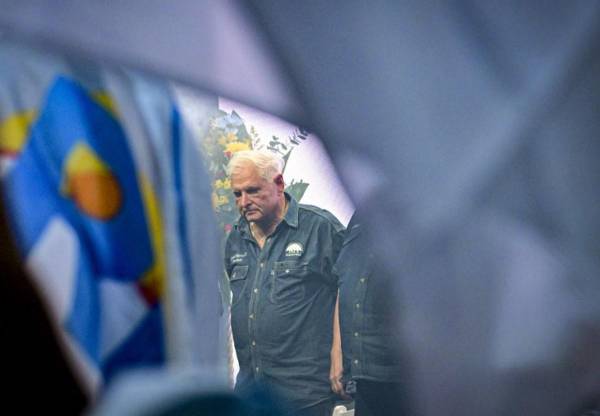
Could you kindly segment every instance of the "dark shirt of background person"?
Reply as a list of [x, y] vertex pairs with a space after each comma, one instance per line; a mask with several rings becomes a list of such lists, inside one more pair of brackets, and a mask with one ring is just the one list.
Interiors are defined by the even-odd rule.
[[347, 388], [346, 392], [352, 394], [355, 400], [355, 416], [372, 416], [387, 414], [402, 415], [407, 413], [407, 381], [403, 377], [406, 373], [398, 348], [400, 344], [395, 315], [397, 309], [386, 276], [377, 269], [370, 249], [366, 243], [366, 236], [358, 214], [356, 212], [349, 222], [343, 246], [334, 268], [335, 272], [339, 277], [339, 313], [344, 372], [343, 381]]

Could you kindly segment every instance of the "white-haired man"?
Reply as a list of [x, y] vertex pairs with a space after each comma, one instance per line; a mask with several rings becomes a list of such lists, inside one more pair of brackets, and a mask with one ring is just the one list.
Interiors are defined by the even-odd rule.
[[232, 329], [240, 368], [235, 388], [241, 391], [257, 383], [272, 387], [285, 401], [293, 415], [331, 416], [333, 399], [329, 378], [332, 346], [333, 318], [338, 284], [331, 270], [342, 245], [344, 228], [332, 214], [317, 207], [300, 204], [285, 191], [281, 160], [272, 154], [255, 151], [243, 151], [234, 154], [228, 166], [232, 188], [241, 217], [228, 236], [225, 251], [225, 263], [233, 296], [231, 310]]

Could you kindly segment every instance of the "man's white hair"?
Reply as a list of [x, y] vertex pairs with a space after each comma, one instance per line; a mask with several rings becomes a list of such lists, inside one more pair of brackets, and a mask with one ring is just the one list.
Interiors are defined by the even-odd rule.
[[252, 163], [257, 169], [259, 175], [266, 180], [270, 181], [277, 175], [282, 173], [283, 167], [283, 160], [275, 154], [271, 152], [260, 151], [256, 150], [247, 150], [234, 153], [227, 166], [227, 171], [228, 177], [237, 168], [246, 163]]

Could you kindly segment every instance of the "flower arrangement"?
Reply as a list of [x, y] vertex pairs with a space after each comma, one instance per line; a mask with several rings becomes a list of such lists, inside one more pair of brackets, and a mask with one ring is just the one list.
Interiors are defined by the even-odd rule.
[[[203, 152], [207, 168], [212, 176], [212, 202], [220, 227], [226, 233], [230, 232], [239, 215], [232, 193], [230, 181], [226, 173], [227, 164], [234, 153], [244, 150], [267, 150], [277, 154], [284, 160], [284, 171], [293, 149], [307, 139], [309, 133], [305, 130], [297, 128], [285, 139], [274, 136], [267, 141], [260, 137], [252, 125], [248, 131], [242, 118], [234, 110], [230, 113], [220, 111], [211, 121], [207, 135], [202, 142]], [[286, 187], [286, 191], [299, 201], [309, 185], [302, 180], [298, 181], [292, 180], [290, 184]]]

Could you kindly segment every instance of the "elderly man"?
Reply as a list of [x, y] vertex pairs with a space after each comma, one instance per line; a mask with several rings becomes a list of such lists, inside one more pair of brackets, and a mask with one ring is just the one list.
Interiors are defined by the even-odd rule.
[[228, 236], [225, 251], [225, 265], [232, 293], [231, 320], [235, 346], [240, 367], [235, 388], [242, 391], [258, 382], [270, 386], [285, 400], [286, 406], [296, 415], [332, 415], [333, 400], [329, 377], [332, 348], [333, 320], [338, 283], [331, 271], [342, 244], [344, 228], [332, 214], [317, 207], [300, 204], [285, 191], [281, 160], [274, 155], [255, 151], [243, 151], [234, 154], [228, 167], [232, 188], [241, 217]]

